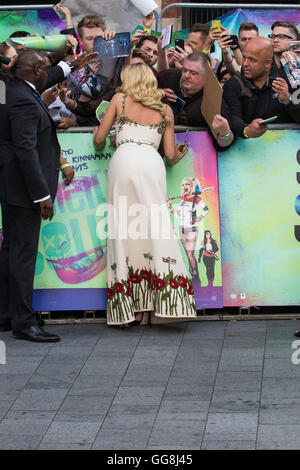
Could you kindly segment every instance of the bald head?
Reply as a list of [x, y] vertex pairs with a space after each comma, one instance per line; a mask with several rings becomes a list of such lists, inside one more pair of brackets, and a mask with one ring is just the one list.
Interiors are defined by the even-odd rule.
[[269, 60], [273, 58], [273, 48], [271, 40], [268, 39], [264, 37], [259, 36], [254, 38], [253, 38], [246, 43], [244, 47], [246, 48], [246, 50], [261, 56], [266, 60]]
[[34, 50], [27, 49], [20, 52], [16, 60], [12, 69], [15, 76], [16, 77], [34, 84], [38, 89], [42, 89], [46, 82], [47, 76], [47, 66], [44, 57]]
[[257, 37], [249, 40], [245, 45], [242, 52], [243, 56], [243, 68], [244, 74], [246, 78], [252, 80], [255, 84], [262, 83], [262, 87], [263, 86], [270, 72], [272, 64], [273, 56], [273, 49], [271, 41], [269, 39], [262, 37]]

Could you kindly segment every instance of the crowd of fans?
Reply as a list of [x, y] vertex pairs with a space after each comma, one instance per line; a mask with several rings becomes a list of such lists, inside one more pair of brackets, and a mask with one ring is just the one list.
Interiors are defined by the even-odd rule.
[[[88, 15], [81, 19], [76, 30], [73, 25], [70, 10], [62, 4], [57, 4], [56, 11], [64, 17], [66, 28], [61, 34], [68, 34], [65, 48], [54, 53], [42, 52], [49, 67], [48, 84], [56, 83], [45, 90], [41, 90], [43, 99], [58, 129], [65, 129], [76, 126], [93, 126], [99, 124], [95, 111], [102, 101], [110, 101], [116, 90], [120, 85], [120, 73], [122, 68], [128, 64], [142, 62], [151, 68], [165, 94], [164, 100], [173, 108], [175, 124], [199, 127], [207, 125], [201, 109], [205, 79], [206, 62], [210, 63], [211, 67], [223, 89], [222, 117], [224, 126], [225, 137], [215, 143], [225, 148], [232, 143], [233, 137], [237, 135], [243, 138], [259, 138], [267, 129], [267, 125], [259, 125], [260, 121], [277, 115], [276, 123], [300, 123], [300, 110], [299, 99], [293, 100], [292, 96], [295, 86], [286, 72], [285, 64], [299, 64], [298, 52], [292, 50], [290, 42], [299, 40], [298, 28], [292, 23], [278, 21], [271, 25], [268, 38], [259, 37], [259, 28], [253, 23], [242, 23], [239, 28], [238, 37], [234, 38], [226, 28], [198, 23], [192, 26], [183, 47], [162, 48], [162, 35], [158, 38], [139, 29], [132, 35], [130, 56], [116, 61], [112, 70], [108, 72], [93, 52], [94, 38], [101, 36], [108, 41], [117, 33], [107, 30], [105, 22], [100, 16]], [[15, 59], [25, 46], [12, 47], [3, 42], [0, 46], [0, 53], [11, 59], [9, 64], [2, 63], [0, 70], [2, 78], [12, 73]], [[154, 14], [143, 17], [144, 27], [151, 28], [154, 18]], [[222, 51], [221, 61], [211, 56], [217, 43]], [[27, 31], [16, 31], [11, 37], [31, 36]]]

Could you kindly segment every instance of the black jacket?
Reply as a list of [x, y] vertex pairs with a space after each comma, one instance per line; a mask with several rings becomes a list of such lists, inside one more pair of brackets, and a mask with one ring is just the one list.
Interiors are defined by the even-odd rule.
[[[179, 125], [195, 127], [207, 127], [207, 124], [201, 112], [201, 107], [203, 96], [203, 90], [188, 98], [183, 97], [180, 86], [180, 81], [182, 69], [177, 68], [162, 71], [158, 75], [158, 84], [159, 88], [169, 88], [173, 90], [175, 94], [185, 101], [186, 103], [182, 111], [178, 113], [171, 102], [170, 105], [172, 107], [174, 114], [175, 125]], [[226, 103], [222, 103], [222, 108], [221, 112], [222, 116], [226, 118], [230, 125], [230, 117]]]
[[[251, 123], [256, 118], [266, 119], [278, 115], [278, 119], [274, 122], [275, 124], [288, 123], [300, 123], [300, 105], [291, 103], [287, 105], [281, 104], [278, 100], [277, 96], [269, 85], [265, 84], [261, 89], [253, 84], [251, 80], [246, 79], [242, 71], [239, 78], [235, 77], [230, 78], [225, 84], [223, 90], [223, 97], [229, 107], [231, 118], [232, 130], [238, 136], [243, 137], [243, 129]], [[274, 61], [270, 73], [270, 77], [279, 77], [283, 78], [288, 82], [287, 78], [283, 70], [278, 69]]]
[[59, 170], [60, 147], [57, 139], [55, 125], [46, 107], [40, 99], [34, 89], [24, 81], [15, 78], [8, 81], [6, 85], [6, 104], [1, 106], [0, 127], [0, 199], [9, 204], [26, 207], [39, 209], [39, 203], [35, 205], [33, 201], [41, 199], [49, 195], [54, 199], [56, 194]]

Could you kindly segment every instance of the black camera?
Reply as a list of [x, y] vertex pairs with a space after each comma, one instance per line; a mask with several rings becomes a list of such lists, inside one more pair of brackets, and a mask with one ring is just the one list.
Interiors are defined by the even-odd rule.
[[9, 64], [11, 59], [10, 58], [5, 56], [1, 54], [0, 55], [0, 66], [2, 63], [7, 65]]

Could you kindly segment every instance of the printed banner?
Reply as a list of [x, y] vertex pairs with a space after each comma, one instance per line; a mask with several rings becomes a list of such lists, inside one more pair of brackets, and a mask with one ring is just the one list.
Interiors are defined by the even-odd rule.
[[[238, 35], [239, 25], [244, 22], [251, 22], [257, 25], [259, 30], [259, 35], [266, 37], [272, 32], [271, 29], [272, 24], [276, 21], [284, 21], [293, 22], [299, 29], [300, 25], [300, 10], [294, 9], [256, 9], [239, 9], [233, 10], [223, 15], [218, 18], [223, 26], [233, 35]], [[216, 51], [212, 56], [220, 59], [221, 55], [221, 51], [216, 40], [215, 45]]]
[[232, 147], [220, 154], [218, 161], [222, 244], [223, 294], [224, 306], [269, 306], [300, 305], [300, 291], [299, 287], [300, 271], [300, 246], [299, 217], [300, 213], [299, 176], [300, 153], [299, 149], [300, 131], [291, 130], [269, 131], [259, 139], [238, 139]]
[[21, 30], [29, 32], [30, 34], [49, 35], [55, 35], [60, 33], [60, 31], [65, 29], [66, 27], [65, 23], [61, 20], [57, 14], [52, 8], [43, 10], [27, 10], [5, 11], [0, 11], [0, 42], [5, 41], [13, 32]]
[[[172, 220], [180, 242], [182, 255], [188, 271], [195, 268], [195, 259], [198, 279], [194, 281], [197, 308], [219, 308], [223, 306], [269, 306], [300, 305], [299, 279], [300, 219], [299, 167], [300, 163], [299, 130], [283, 130], [279, 131], [269, 131], [259, 139], [242, 140], [238, 138], [232, 147], [219, 154], [218, 161], [219, 184], [217, 177], [216, 151], [207, 132], [194, 132], [177, 134], [177, 143], [188, 142], [189, 151], [182, 161], [167, 170], [167, 202], [170, 207]], [[106, 201], [108, 165], [114, 149], [108, 146], [101, 152], [95, 153], [90, 134], [72, 134], [64, 133], [59, 135], [63, 154], [76, 170], [76, 176], [72, 185], [67, 187], [60, 180], [55, 207], [55, 216], [51, 222], [43, 222], [36, 268], [34, 305], [37, 310], [106, 310], [106, 294], [105, 243], [97, 237], [97, 225], [101, 219], [96, 215], [97, 207]], [[185, 250], [185, 236], [191, 237], [193, 250]], [[187, 230], [187, 235], [181, 229], [187, 225], [195, 226], [197, 230]], [[220, 236], [219, 211], [221, 220], [221, 238]], [[208, 258], [209, 251], [215, 255]], [[207, 235], [206, 244], [204, 238], [205, 230]], [[205, 256], [205, 244], [208, 249]]]
[[[90, 134], [73, 134], [61, 133], [59, 137], [63, 155], [72, 165], [77, 172], [71, 187], [60, 181], [55, 206], [55, 216], [51, 222], [43, 222], [41, 232], [35, 280], [35, 306], [38, 310], [89, 309], [106, 309], [106, 274], [105, 265], [106, 243], [97, 237], [97, 224], [102, 222], [96, 214], [98, 206], [106, 201], [107, 181], [107, 169], [114, 149], [108, 146], [100, 153], [95, 153]], [[173, 217], [175, 229], [181, 242], [182, 253], [188, 272], [192, 269], [193, 256], [198, 274], [193, 281], [197, 308], [222, 307], [220, 239], [216, 152], [207, 132], [177, 134], [177, 142], [187, 141], [189, 145], [189, 152], [181, 162], [167, 172], [168, 196], [175, 215]], [[180, 229], [182, 222], [181, 216], [186, 218], [196, 216], [195, 232], [191, 233], [194, 253], [189, 248], [188, 257], [184, 247], [191, 235], [182, 236]], [[202, 249], [202, 257], [199, 263], [199, 253], [204, 243], [204, 230], [209, 230], [212, 237], [216, 242], [218, 254], [217, 261]], [[197, 190], [193, 215], [192, 210], [193, 202], [184, 197], [183, 182], [188, 183], [188, 178], [196, 180], [194, 186]]]
[[177, 234], [181, 242], [182, 255], [186, 265], [187, 270], [193, 277], [196, 305], [197, 309], [212, 308], [222, 308], [223, 304], [222, 297], [221, 248], [219, 214], [219, 203], [217, 169], [217, 155], [210, 136], [207, 132], [189, 132], [189, 133], [176, 134], [177, 143], [182, 143], [186, 140], [190, 149], [183, 159], [175, 165], [167, 169], [167, 191], [172, 214], [173, 223]]

